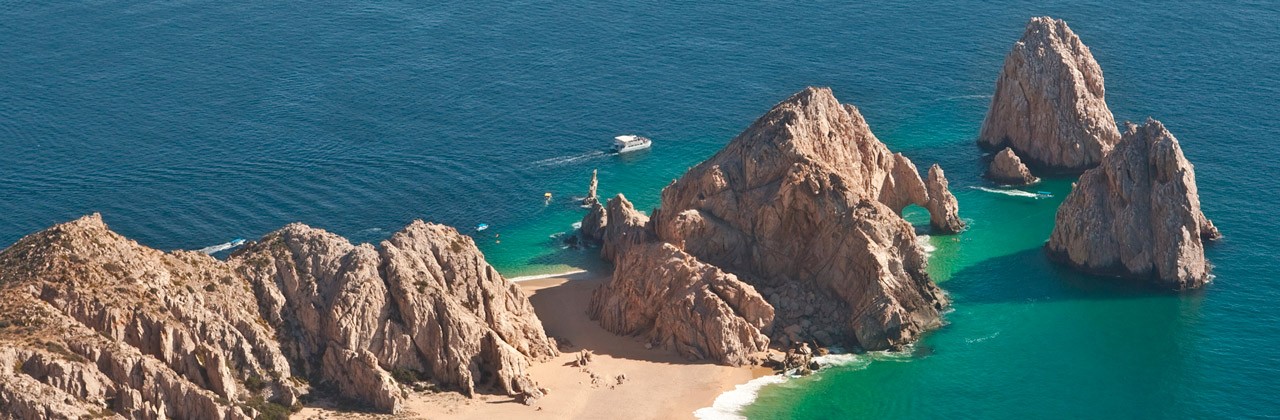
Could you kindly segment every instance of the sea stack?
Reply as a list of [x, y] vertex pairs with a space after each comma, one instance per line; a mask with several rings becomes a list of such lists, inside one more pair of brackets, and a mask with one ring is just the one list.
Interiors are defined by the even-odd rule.
[[1037, 183], [1041, 180], [1032, 174], [1029, 169], [1013, 151], [1011, 148], [1007, 147], [994, 155], [984, 176], [994, 182], [1005, 185], [1016, 186], [1024, 186]]
[[583, 206], [591, 206], [600, 202], [599, 201], [597, 196], [598, 180], [598, 170], [593, 170], [591, 179], [588, 190], [587, 196], [582, 201]]
[[996, 84], [996, 89], [979, 136], [978, 144], [992, 151], [1008, 147], [1034, 169], [1048, 173], [1077, 173], [1097, 165], [1120, 138], [1112, 113], [1106, 105], [1104, 81], [1101, 69], [1089, 50], [1064, 21], [1047, 17], [1035, 17], [1029, 22], [1023, 35], [1007, 56]]
[[1053, 259], [1089, 273], [1140, 278], [1163, 288], [1186, 289], [1200, 287], [1209, 281], [1209, 266], [1204, 256], [1204, 241], [1220, 238], [1220, 232], [1201, 211], [1193, 166], [1184, 156], [1178, 141], [1159, 121], [1149, 119], [1142, 126], [1129, 123], [1121, 141], [1098, 167], [1085, 172], [1059, 209], [1054, 230], [1045, 249]]
[[555, 342], [547, 337], [525, 294], [487, 264], [471, 239], [448, 227], [416, 221], [377, 247], [351, 244], [339, 236], [298, 224], [290, 225], [235, 253], [226, 262], [192, 251], [163, 252], [142, 246], [111, 231], [96, 214], [29, 235], [0, 253], [0, 405], [19, 418], [98, 416], [113, 413], [132, 418], [207, 418], [250, 419], [269, 411], [288, 410], [315, 386], [382, 412], [394, 412], [402, 406], [407, 382], [428, 381], [469, 394], [485, 389], [527, 401], [544, 393], [527, 374], [530, 363], [557, 355]]
[[[713, 157], [696, 166], [663, 190], [660, 208], [654, 210], [652, 220], [615, 218], [615, 202], [611, 200], [605, 245], [621, 240], [622, 246], [604, 254], [618, 265], [613, 279], [594, 294], [592, 307], [608, 307], [612, 318], [657, 318], [656, 308], [675, 306], [682, 315], [663, 317], [678, 322], [654, 323], [633, 330], [603, 326], [615, 332], [658, 337], [719, 337], [686, 353], [734, 365], [760, 346], [750, 338], [754, 329], [782, 348], [805, 342], [870, 350], [895, 349], [914, 341], [923, 331], [941, 325], [940, 313], [948, 300], [925, 272], [925, 256], [917, 245], [914, 228], [899, 215], [908, 203], [945, 213], [932, 216], [935, 229], [953, 231], [962, 228], [941, 168], [931, 169], [928, 186], [907, 157], [893, 153], [873, 135], [856, 107], [840, 104], [827, 88], [807, 88], [775, 106]], [[668, 290], [711, 290], [726, 302], [709, 316], [696, 303], [698, 294], [672, 293]], [[619, 212], [633, 211], [618, 203]]]

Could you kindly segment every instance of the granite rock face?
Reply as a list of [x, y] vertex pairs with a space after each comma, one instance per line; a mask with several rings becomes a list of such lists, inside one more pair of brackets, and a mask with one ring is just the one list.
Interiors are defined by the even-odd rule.
[[1052, 235], [1046, 246], [1048, 254], [1056, 260], [1090, 273], [1136, 277], [1165, 288], [1186, 289], [1200, 287], [1209, 281], [1209, 266], [1204, 256], [1204, 241], [1220, 238], [1219, 230], [1202, 213], [1192, 164], [1184, 157], [1179, 142], [1159, 121], [1149, 119], [1143, 126], [1129, 123], [1122, 140], [1098, 167], [1085, 172], [1059, 209]]
[[640, 336], [665, 348], [670, 348], [691, 359], [708, 359], [732, 365], [744, 365], [752, 362], [751, 355], [766, 350], [769, 340], [760, 330], [769, 327], [774, 315], [773, 309], [753, 287], [740, 281], [734, 275], [702, 262], [667, 243], [650, 242], [631, 245], [616, 256], [614, 277], [625, 281], [612, 281], [596, 289], [590, 302], [589, 315], [607, 330], [621, 335]]
[[1007, 147], [994, 155], [985, 174], [986, 177], [994, 182], [1006, 185], [1017, 186], [1023, 186], [1037, 183], [1041, 180], [1032, 174], [1029, 169], [1014, 152], [1011, 148]]
[[931, 219], [931, 225], [937, 230], [947, 233], [954, 233], [963, 230], [965, 225], [958, 215], [959, 204], [949, 189], [949, 183], [941, 167], [935, 163], [929, 169], [926, 187], [928, 200], [925, 207], [929, 211]]
[[381, 248], [352, 244], [337, 236], [296, 223], [273, 233], [222, 261], [197, 252], [178, 251], [167, 253], [144, 247], [109, 230], [98, 215], [91, 215], [26, 237], [0, 253], [0, 392], [0, 407], [41, 417], [76, 417], [80, 412], [113, 413], [132, 418], [253, 418], [267, 403], [291, 406], [317, 385], [380, 410], [394, 412], [405, 395], [390, 371], [416, 372], [421, 378], [469, 392], [482, 385], [514, 396], [542, 393], [524, 371], [530, 361], [554, 356], [555, 345], [544, 333], [525, 296], [486, 264], [470, 239], [447, 227], [416, 222], [383, 243]]
[[[690, 277], [703, 282], [712, 270], [672, 270], [670, 260], [680, 261], [680, 266], [716, 268], [759, 290], [773, 310], [772, 323], [762, 323], [738, 310], [732, 322], [698, 323], [693, 324], [705, 336], [742, 336], [737, 325], [758, 325], [761, 332], [784, 345], [814, 340], [826, 345], [854, 346], [870, 350], [898, 348], [916, 339], [923, 331], [941, 324], [940, 312], [948, 300], [924, 272], [926, 261], [917, 244], [913, 227], [898, 215], [907, 204], [917, 204], [934, 211], [933, 228], [950, 231], [962, 228], [942, 171], [935, 167], [926, 184], [908, 158], [890, 152], [873, 134], [856, 108], [838, 103], [829, 89], [808, 88], [774, 107], [709, 160], [698, 165], [663, 190], [661, 207], [654, 211], [653, 220], [630, 220], [629, 242], [602, 255], [616, 263], [615, 277], [593, 298], [593, 304], [621, 300], [650, 301], [663, 291], [647, 273], [670, 272], [661, 280], [674, 284], [689, 284]], [[615, 232], [615, 209], [611, 200], [607, 232]], [[639, 314], [616, 314], [613, 318], [646, 318]], [[657, 302], [671, 301], [669, 294], [657, 296]], [[617, 240], [605, 234], [606, 247]], [[713, 352], [702, 346], [698, 351], [705, 356]]]
[[996, 84], [996, 89], [979, 136], [979, 144], [992, 150], [1008, 147], [1035, 169], [1050, 172], [1077, 173], [1097, 165], [1120, 138], [1114, 118], [1106, 104], [1104, 82], [1101, 69], [1089, 50], [1064, 21], [1047, 17], [1035, 17], [1029, 22], [1023, 35], [1007, 56]]

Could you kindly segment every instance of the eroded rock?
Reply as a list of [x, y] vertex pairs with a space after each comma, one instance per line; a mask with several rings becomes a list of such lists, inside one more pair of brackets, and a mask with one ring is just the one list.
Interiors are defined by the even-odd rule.
[[1184, 157], [1179, 142], [1159, 121], [1148, 119], [1144, 125], [1128, 124], [1122, 140], [1098, 167], [1085, 172], [1058, 210], [1054, 229], [1046, 249], [1052, 258], [1086, 272], [1142, 278], [1162, 287], [1178, 289], [1196, 288], [1209, 282], [1209, 265], [1204, 256], [1204, 241], [1220, 237], [1219, 231], [1201, 211], [1193, 165]]
[[523, 293], [488, 266], [470, 239], [447, 227], [416, 222], [377, 247], [352, 244], [335, 235], [295, 223], [221, 261], [193, 251], [165, 253], [139, 245], [109, 230], [97, 214], [29, 235], [0, 253], [0, 345], [0, 363], [15, 374], [0, 377], [0, 404], [24, 412], [43, 410], [42, 418], [108, 411], [134, 418], [252, 418], [268, 404], [293, 407], [314, 383], [386, 412], [396, 411], [405, 393], [388, 372], [401, 369], [422, 372], [425, 379], [469, 392], [483, 385], [514, 396], [537, 388], [525, 371], [529, 362], [557, 354]]
[[1018, 186], [1023, 186], [1037, 183], [1041, 180], [1032, 174], [1029, 169], [1014, 152], [1011, 148], [1007, 147], [994, 155], [985, 174], [986, 177], [994, 182], [1005, 185]]
[[1077, 173], [1097, 165], [1120, 138], [1116, 123], [1105, 101], [1104, 81], [1101, 69], [1088, 48], [1064, 21], [1047, 17], [1035, 17], [1029, 22], [1023, 35], [1008, 54], [996, 84], [996, 89], [979, 136], [979, 144], [992, 150], [1008, 147], [1035, 169], [1050, 172]]

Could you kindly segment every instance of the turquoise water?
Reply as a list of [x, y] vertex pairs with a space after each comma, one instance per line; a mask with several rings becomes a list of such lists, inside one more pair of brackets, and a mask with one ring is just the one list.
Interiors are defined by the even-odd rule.
[[[652, 208], [663, 185], [710, 155], [772, 105], [806, 85], [831, 85], [839, 98], [860, 107], [879, 138], [923, 167], [938, 161], [946, 170], [971, 229], [958, 236], [933, 236], [932, 273], [955, 300], [948, 326], [930, 335], [908, 356], [880, 358], [764, 389], [744, 414], [754, 418], [1260, 417], [1280, 414], [1280, 325], [1274, 209], [1280, 207], [1276, 136], [1280, 129], [1280, 11], [1274, 3], [1055, 2], [1044, 5], [950, 1], [895, 5], [861, 5], [764, 3], [746, 7], [618, 2], [584, 2], [426, 5], [413, 2], [92, 2], [6, 3], [0, 31], [0, 242], [7, 243], [50, 224], [98, 210], [117, 231], [161, 249], [196, 249], [240, 237], [253, 238], [297, 220], [362, 241], [377, 241], [416, 217], [468, 228], [486, 222], [491, 228], [475, 235], [490, 261], [509, 277], [555, 272], [597, 264], [589, 252], [562, 249], [553, 237], [582, 216], [572, 197], [583, 194], [592, 169], [600, 169], [602, 194], [624, 192], [642, 208]], [[1005, 53], [1031, 15], [1064, 17], [1091, 48], [1105, 71], [1109, 104], [1119, 120], [1156, 116], [1178, 137], [1197, 171], [1204, 209], [1227, 236], [1207, 251], [1218, 279], [1204, 291], [1182, 294], [1154, 293], [1064, 271], [1047, 263], [1039, 251], [1070, 179], [1051, 180], [1032, 189], [1057, 192], [1055, 199], [1037, 201], [980, 191], [981, 157], [973, 142]], [[599, 153], [613, 135], [646, 134], [657, 141], [652, 152], [624, 158]]]

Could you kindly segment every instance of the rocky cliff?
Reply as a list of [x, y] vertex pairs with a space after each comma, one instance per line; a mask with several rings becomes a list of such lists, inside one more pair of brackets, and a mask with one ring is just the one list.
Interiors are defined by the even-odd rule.
[[994, 155], [984, 176], [996, 183], [1017, 186], [1023, 186], [1037, 183], [1041, 180], [1032, 174], [1029, 169], [1013, 151], [1011, 148], [1007, 147]]
[[[651, 220], [630, 220], [625, 249], [641, 249], [636, 256], [606, 248], [604, 256], [618, 264], [613, 280], [594, 296], [593, 304], [622, 300], [670, 302], [672, 298], [645, 273], [660, 272], [674, 273], [660, 279], [684, 290], [690, 279], [721, 278], [717, 275], [695, 274], [722, 271], [760, 291], [774, 310], [772, 324], [763, 324], [734, 306], [732, 322], [693, 323], [701, 334], [714, 337], [743, 336], [738, 325], [755, 325], [783, 346], [816, 339], [823, 345], [854, 346], [870, 350], [897, 348], [914, 340], [922, 331], [941, 324], [939, 313], [948, 301], [925, 273], [925, 257], [916, 245], [913, 227], [898, 215], [907, 204], [917, 204], [934, 211], [932, 222], [936, 230], [953, 231], [963, 228], [941, 169], [933, 167], [927, 184], [907, 157], [891, 153], [873, 134], [856, 108], [838, 103], [829, 89], [807, 88], [774, 107], [713, 157], [698, 165], [663, 190], [661, 205]], [[604, 243], [606, 247], [615, 242], [609, 233], [622, 231], [611, 199]], [[712, 358], [724, 362], [738, 361], [745, 349], [730, 357]], [[698, 269], [673, 270], [671, 264]], [[614, 318], [640, 317], [622, 313]], [[701, 347], [701, 355], [716, 353]]]
[[1008, 54], [996, 84], [996, 89], [979, 136], [979, 144], [992, 150], [1009, 147], [1035, 169], [1050, 172], [1076, 173], [1097, 165], [1120, 138], [1113, 116], [1106, 104], [1104, 82], [1101, 69], [1089, 50], [1064, 21], [1045, 17], [1035, 17], [1029, 22], [1023, 35]]
[[396, 411], [405, 392], [393, 377], [405, 380], [419, 378], [472, 393], [479, 386], [526, 398], [542, 393], [524, 371], [530, 361], [555, 355], [555, 345], [544, 333], [525, 296], [488, 266], [470, 239], [447, 227], [416, 222], [377, 247], [352, 244], [333, 234], [296, 224], [272, 233], [223, 262], [201, 253], [178, 251], [167, 253], [144, 247], [109, 230], [98, 215], [92, 215], [25, 237], [0, 254], [0, 407], [21, 417], [67, 418], [114, 413], [133, 418], [248, 418], [293, 407], [314, 387], [330, 388], [339, 395], [383, 411]]
[[1160, 286], [1178, 289], [1198, 288], [1209, 280], [1209, 266], [1204, 256], [1204, 241], [1219, 238], [1220, 232], [1201, 212], [1193, 165], [1183, 156], [1179, 141], [1158, 121], [1150, 119], [1142, 126], [1129, 123], [1121, 141], [1098, 167], [1085, 172], [1058, 210], [1054, 231], [1045, 248], [1053, 259], [1091, 273], [1129, 276], [1145, 279]]

